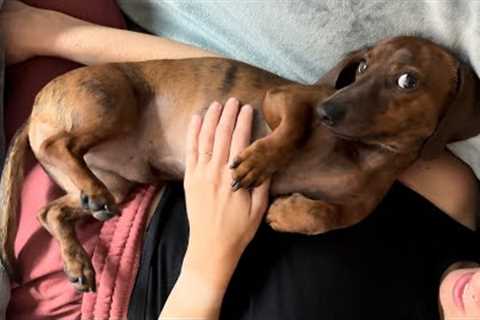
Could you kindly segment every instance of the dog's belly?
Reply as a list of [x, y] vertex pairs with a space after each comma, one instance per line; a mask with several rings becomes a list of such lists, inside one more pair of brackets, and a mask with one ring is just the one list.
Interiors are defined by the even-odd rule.
[[153, 183], [153, 176], [147, 160], [144, 156], [146, 154], [140, 150], [133, 137], [122, 137], [99, 144], [92, 148], [84, 157], [88, 167], [110, 172], [132, 182], [141, 183]]
[[[174, 180], [179, 180], [183, 179], [185, 168], [186, 135], [191, 117], [194, 113], [203, 113], [212, 101], [224, 101], [230, 96], [234, 96], [250, 104], [256, 109], [260, 108], [262, 95], [252, 89], [248, 94], [242, 94], [234, 90], [222, 95], [215, 92], [203, 92], [196, 95], [193, 101], [191, 95], [184, 94], [173, 97], [157, 94], [140, 109], [138, 124], [132, 132], [99, 144], [89, 150], [85, 157], [88, 166], [114, 172], [123, 178], [132, 182], [141, 183], [155, 183], [159, 181]], [[257, 139], [269, 133], [261, 113], [256, 112], [253, 127], [253, 138]]]

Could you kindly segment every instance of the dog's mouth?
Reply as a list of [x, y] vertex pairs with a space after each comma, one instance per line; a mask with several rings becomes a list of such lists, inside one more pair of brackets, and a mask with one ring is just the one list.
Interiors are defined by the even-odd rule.
[[332, 134], [341, 139], [351, 141], [361, 141], [358, 137], [350, 135], [347, 135], [336, 130], [333, 127], [322, 121], [320, 121], [320, 124], [324, 127], [328, 129]]
[[374, 146], [387, 151], [394, 153], [400, 153], [399, 148], [394, 145], [389, 144], [380, 142], [373, 137], [365, 136], [360, 136], [348, 135], [344, 133], [340, 132], [331, 126], [323, 122], [320, 123], [326, 128], [335, 136], [340, 139], [353, 142], [359, 143], [370, 146]]

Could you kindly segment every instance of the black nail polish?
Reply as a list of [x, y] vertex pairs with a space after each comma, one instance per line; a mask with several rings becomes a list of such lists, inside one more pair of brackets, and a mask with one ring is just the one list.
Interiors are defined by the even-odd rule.
[[232, 184], [232, 188], [235, 192], [236, 191], [240, 188], [240, 181], [234, 181]]

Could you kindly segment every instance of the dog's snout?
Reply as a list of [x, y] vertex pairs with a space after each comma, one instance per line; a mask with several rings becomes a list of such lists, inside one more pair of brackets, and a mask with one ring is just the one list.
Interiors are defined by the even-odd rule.
[[340, 122], [345, 116], [346, 112], [346, 108], [345, 107], [341, 105], [331, 104], [324, 104], [317, 107], [317, 113], [320, 118], [321, 121], [330, 126], [334, 126]]

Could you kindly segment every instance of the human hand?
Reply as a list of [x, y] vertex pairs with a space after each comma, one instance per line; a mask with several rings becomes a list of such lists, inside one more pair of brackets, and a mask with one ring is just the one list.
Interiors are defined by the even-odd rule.
[[184, 262], [184, 267], [207, 270], [210, 275], [214, 269], [217, 278], [212, 280], [227, 283], [242, 253], [255, 234], [266, 210], [268, 202], [268, 182], [252, 190], [241, 189], [237, 191], [233, 190], [232, 185], [231, 170], [228, 165], [239, 152], [248, 146], [251, 137], [253, 110], [251, 106], [245, 105], [240, 109], [238, 100], [232, 98], [227, 101], [222, 113], [222, 106], [218, 103], [212, 103], [202, 121], [199, 115], [194, 116], [189, 127], [187, 147], [186, 172], [184, 182], [184, 186], [186, 193], [186, 201], [190, 231], [188, 247]]

